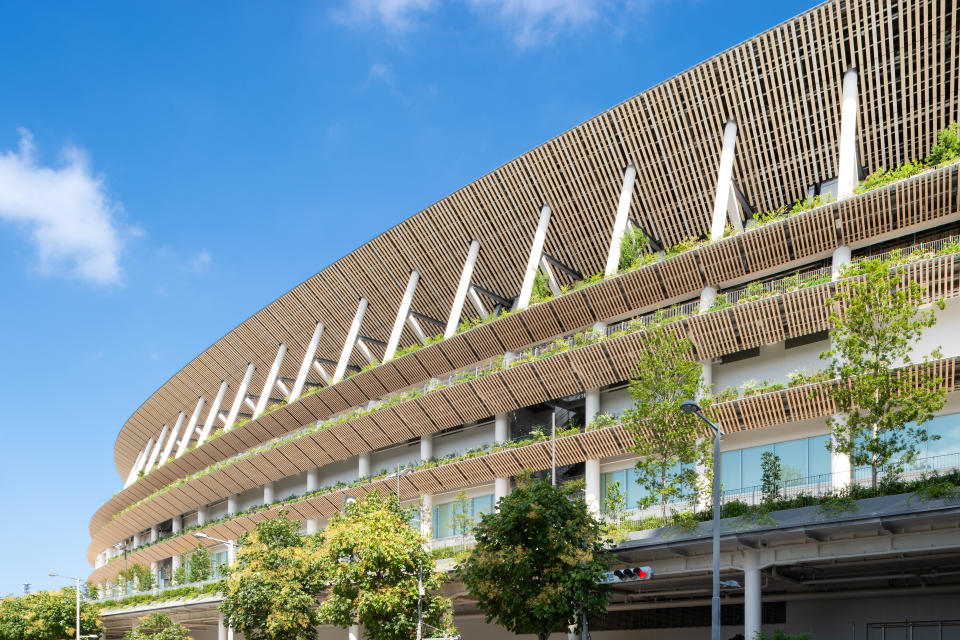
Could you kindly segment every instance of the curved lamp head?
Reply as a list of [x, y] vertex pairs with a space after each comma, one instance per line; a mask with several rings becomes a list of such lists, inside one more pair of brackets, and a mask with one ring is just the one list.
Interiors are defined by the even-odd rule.
[[200, 538], [205, 539], [210, 537], [208, 535], [203, 533], [197, 532], [198, 533], [194, 533], [194, 535], [196, 538]]
[[691, 400], [687, 400], [680, 405], [680, 409], [683, 413], [688, 414], [698, 414], [702, 411], [699, 405], [695, 402]]

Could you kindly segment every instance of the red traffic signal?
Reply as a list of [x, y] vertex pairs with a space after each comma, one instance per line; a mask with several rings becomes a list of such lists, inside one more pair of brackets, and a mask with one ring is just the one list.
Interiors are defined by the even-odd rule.
[[653, 575], [653, 569], [648, 566], [643, 566], [639, 567], [629, 567], [615, 570], [611, 573], [615, 581], [619, 581], [623, 582], [628, 581], [649, 580]]

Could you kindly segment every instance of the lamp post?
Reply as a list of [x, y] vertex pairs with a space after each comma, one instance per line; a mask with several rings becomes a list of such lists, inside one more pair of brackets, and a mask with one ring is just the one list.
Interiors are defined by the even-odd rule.
[[76, 583], [76, 640], [81, 640], [80, 621], [80, 591], [81, 579], [54, 573], [49, 573], [49, 577], [58, 577], [70, 580], [74, 580]]
[[720, 640], [721, 628], [720, 583], [719, 563], [720, 535], [721, 468], [720, 443], [723, 433], [720, 425], [713, 422], [704, 415], [700, 406], [691, 399], [680, 404], [680, 408], [683, 413], [696, 415], [710, 426], [714, 434], [713, 487], [713, 537], [712, 541], [713, 563], [711, 610], [712, 624], [711, 640]]
[[213, 540], [212, 541], [224, 543], [227, 547], [228, 555], [228, 565], [232, 566], [236, 559], [236, 543], [232, 540], [226, 540], [212, 537], [200, 532], [193, 534], [196, 538]]

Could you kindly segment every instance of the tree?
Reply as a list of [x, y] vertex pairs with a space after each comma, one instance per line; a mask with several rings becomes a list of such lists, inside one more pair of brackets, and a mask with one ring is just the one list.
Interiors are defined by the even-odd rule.
[[762, 453], [761, 460], [761, 468], [762, 472], [761, 481], [761, 485], [764, 505], [768, 506], [780, 498], [780, 493], [783, 477], [781, 460], [779, 456], [772, 452], [768, 451]]
[[[669, 325], [652, 326], [644, 336], [644, 348], [640, 354], [633, 378], [628, 385], [634, 404], [624, 415], [623, 423], [634, 435], [634, 451], [639, 455], [637, 481], [648, 493], [640, 502], [640, 507], [660, 503], [662, 519], [666, 520], [668, 502], [673, 499], [695, 494], [697, 486], [696, 462], [706, 463], [710, 461], [710, 444], [707, 440], [699, 441], [703, 428], [697, 416], [681, 412], [680, 405], [685, 401], [704, 396], [707, 389], [702, 380], [702, 365], [692, 359], [692, 344], [689, 339], [678, 337]], [[700, 405], [706, 409], [706, 400], [700, 400]]]
[[126, 640], [193, 640], [186, 627], [173, 621], [168, 615], [161, 613], [154, 613], [148, 616], [141, 617], [138, 626], [131, 630], [126, 632], [124, 636]]
[[632, 226], [625, 229], [621, 242], [620, 249], [620, 256], [618, 268], [619, 271], [627, 271], [639, 265], [643, 260], [643, 250], [647, 245], [649, 241], [645, 234], [638, 228]]
[[[74, 587], [68, 587], [58, 591], [40, 591], [21, 597], [8, 597], [0, 601], [0, 640], [60, 640], [76, 636], [76, 593]], [[102, 627], [97, 607], [93, 603], [81, 600], [80, 635], [98, 635]]]
[[621, 489], [619, 480], [607, 486], [604, 502], [605, 510], [613, 516], [618, 530], [621, 524], [622, 515], [626, 505], [626, 495]]
[[189, 565], [188, 574], [190, 582], [201, 582], [210, 579], [213, 575], [212, 564], [210, 555], [208, 551], [205, 547], [198, 545], [196, 549], [189, 559]]
[[951, 162], [960, 158], [960, 125], [955, 121], [950, 123], [946, 128], [942, 129], [937, 132], [937, 141], [931, 149], [929, 154], [925, 161], [929, 165], [934, 166]]
[[609, 586], [597, 584], [603, 573], [609, 569], [611, 561], [601, 536], [601, 523], [591, 515], [585, 502], [576, 493], [529, 477], [520, 480], [515, 490], [498, 502], [498, 512], [483, 515], [474, 532], [477, 544], [458, 569], [459, 576], [472, 597], [476, 598], [488, 622], [494, 621], [514, 633], [533, 633], [543, 640], [555, 631], [565, 631], [571, 624], [579, 627], [582, 615], [591, 616], [604, 614], [609, 598]]
[[465, 548], [465, 538], [472, 530], [476, 523], [471, 514], [471, 502], [465, 491], [461, 489], [458, 493], [456, 497], [454, 512], [451, 518], [451, 527], [455, 535], [460, 536], [460, 547]]
[[[821, 358], [829, 361], [827, 374], [838, 381], [827, 389], [842, 417], [826, 419], [832, 434], [832, 449], [850, 457], [851, 467], [870, 466], [872, 487], [876, 488], [879, 469], [884, 468], [894, 477], [919, 454], [919, 445], [937, 437], [929, 435], [923, 425], [944, 405], [946, 391], [942, 381], [924, 365], [909, 375], [903, 375], [894, 368], [912, 364], [911, 355], [924, 330], [936, 324], [934, 310], [918, 310], [924, 296], [923, 286], [908, 277], [903, 262], [866, 260], [844, 275], [855, 274], [859, 277], [843, 281], [830, 299], [831, 349], [822, 353]], [[938, 347], [920, 361], [922, 365], [942, 356]], [[936, 305], [942, 310], [945, 303], [940, 299]]]
[[322, 539], [318, 536], [303, 536], [299, 534], [299, 522], [287, 518], [286, 512], [282, 511], [278, 517], [258, 522], [255, 529], [244, 534], [238, 542], [236, 563], [227, 570], [228, 577], [222, 582], [224, 598], [220, 608], [229, 626], [242, 632], [248, 640], [311, 640], [316, 638], [316, 626], [321, 623], [316, 610], [319, 596], [326, 586], [325, 578], [319, 558], [319, 550]]
[[[392, 494], [382, 498], [375, 490], [364, 498], [348, 505], [343, 513], [335, 514], [326, 530], [324, 543], [320, 551], [320, 564], [330, 586], [327, 598], [319, 605], [318, 616], [323, 623], [343, 627], [361, 624], [370, 640], [408, 640], [416, 635], [419, 604], [422, 608], [424, 622], [433, 632], [428, 635], [454, 635], [452, 602], [438, 594], [443, 575], [436, 571], [423, 534], [411, 527], [409, 514]], [[421, 575], [425, 595], [420, 599], [418, 584]]]
[[150, 570], [142, 564], [136, 563], [127, 568], [118, 572], [117, 577], [124, 584], [130, 584], [135, 591], [143, 592], [153, 590], [154, 582], [154, 577]]

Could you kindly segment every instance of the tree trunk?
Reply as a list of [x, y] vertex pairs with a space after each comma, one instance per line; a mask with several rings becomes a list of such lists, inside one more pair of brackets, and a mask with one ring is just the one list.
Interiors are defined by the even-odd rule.
[[667, 475], [666, 467], [662, 467], [661, 472], [661, 514], [663, 521], [662, 526], [666, 526], [667, 522], [667, 499], [666, 490], [667, 486], [666, 473]]

